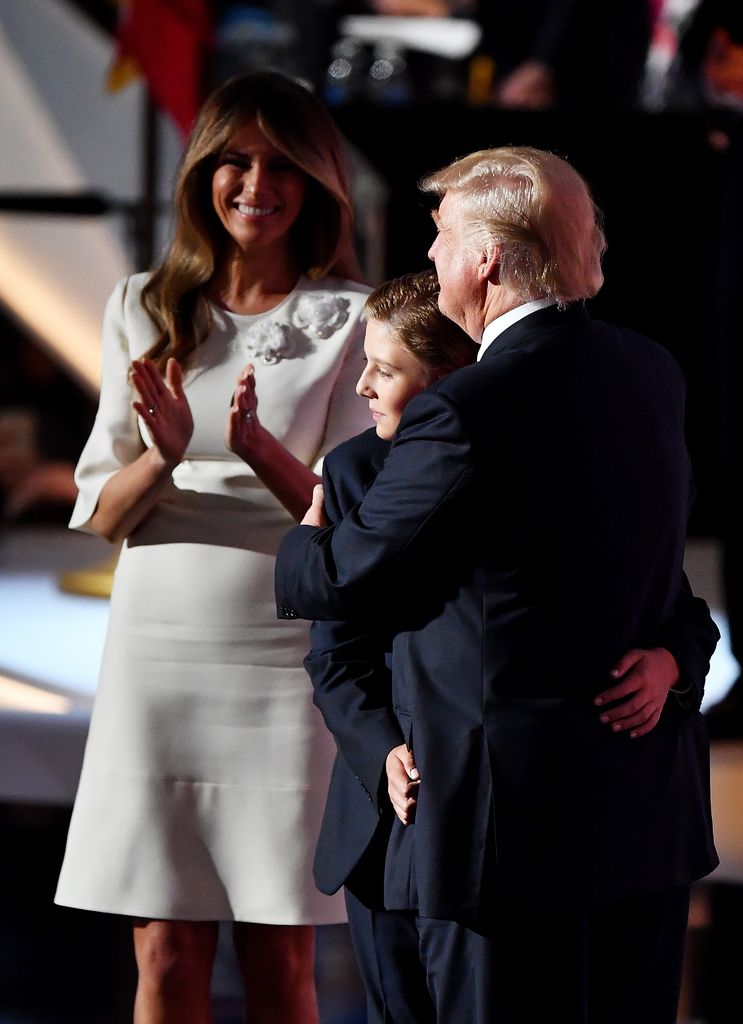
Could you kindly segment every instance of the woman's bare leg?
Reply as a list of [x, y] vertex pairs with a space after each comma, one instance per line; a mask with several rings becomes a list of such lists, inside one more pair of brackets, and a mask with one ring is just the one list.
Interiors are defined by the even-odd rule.
[[319, 1018], [314, 972], [315, 929], [311, 926], [262, 925], [246, 923], [235, 923], [233, 935], [235, 948], [246, 990], [246, 1024], [318, 1024]]
[[134, 1024], [211, 1024], [213, 1019], [211, 1005], [211, 979], [218, 935], [218, 924], [214, 922], [197, 922], [154, 920], [137, 920], [134, 925], [134, 943], [138, 974], [138, 981], [134, 1012]]

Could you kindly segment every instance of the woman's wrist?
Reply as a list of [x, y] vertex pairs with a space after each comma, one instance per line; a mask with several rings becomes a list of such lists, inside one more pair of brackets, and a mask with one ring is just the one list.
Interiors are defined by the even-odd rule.
[[270, 463], [272, 450], [278, 443], [275, 438], [256, 418], [252, 423], [250, 431], [240, 439], [239, 449], [235, 452], [248, 465], [255, 470]]
[[148, 448], [146, 454], [149, 464], [158, 476], [169, 476], [181, 462], [183, 457], [175, 458], [170, 458], [163, 454], [157, 446], [153, 445], [152, 447]]

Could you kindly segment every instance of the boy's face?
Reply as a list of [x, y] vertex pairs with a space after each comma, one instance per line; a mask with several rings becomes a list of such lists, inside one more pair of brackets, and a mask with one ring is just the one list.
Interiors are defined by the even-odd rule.
[[406, 348], [399, 342], [387, 323], [370, 319], [367, 325], [364, 347], [366, 365], [356, 386], [356, 390], [359, 395], [367, 398], [378, 436], [388, 441], [394, 436], [403, 411], [410, 400], [430, 383], [424, 365]]

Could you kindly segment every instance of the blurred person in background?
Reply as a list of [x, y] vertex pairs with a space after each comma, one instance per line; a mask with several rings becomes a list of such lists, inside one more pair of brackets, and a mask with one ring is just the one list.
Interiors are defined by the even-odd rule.
[[[743, 386], [743, 355], [740, 344], [743, 333], [743, 217], [743, 5], [737, 0], [701, 0], [681, 28], [677, 57], [672, 68], [668, 87], [667, 108], [699, 112], [706, 122], [708, 143], [717, 161], [718, 187], [707, 189], [717, 227], [713, 288], [710, 312], [719, 481], [719, 521], [723, 594], [731, 650], [740, 670], [724, 697], [705, 711], [706, 726], [713, 743], [743, 740], [743, 617], [743, 512], [741, 478], [743, 471], [743, 410], [740, 403]], [[710, 918], [705, 943], [706, 957], [704, 1017], [711, 1024], [737, 1024], [740, 1014], [740, 963], [743, 886], [733, 881], [714, 881], [708, 886]]]
[[[707, 138], [719, 161], [720, 187], [716, 196], [717, 238], [712, 313], [713, 361], [717, 425], [720, 508], [720, 536], [722, 544], [722, 576], [731, 650], [739, 666], [743, 668], [743, 486], [743, 409], [740, 402], [743, 383], [743, 354], [740, 347], [743, 330], [743, 103], [743, 4], [738, 0], [701, 0], [681, 29], [677, 58], [671, 73], [667, 101], [668, 109], [688, 109], [702, 113], [708, 122]], [[743, 678], [739, 675], [721, 701], [708, 709], [705, 716], [711, 739], [743, 739]]]
[[648, 0], [479, 0], [477, 16], [485, 32], [482, 49], [494, 62], [493, 100], [500, 107], [527, 110], [568, 109], [622, 110], [633, 109], [638, 104], [650, 39], [652, 11]]
[[0, 501], [2, 521], [7, 525], [24, 525], [64, 526], [68, 521], [78, 493], [73, 477], [75, 462], [90, 430], [95, 412], [95, 402], [43, 348], [0, 311], [0, 325], [3, 341], [0, 351]]
[[2, 504], [1, 522], [9, 525], [32, 524], [58, 525], [68, 520], [77, 496], [77, 490], [74, 480], [74, 464], [68, 460], [43, 458], [39, 445], [40, 417], [35, 409], [21, 408], [0, 411], [0, 500]]

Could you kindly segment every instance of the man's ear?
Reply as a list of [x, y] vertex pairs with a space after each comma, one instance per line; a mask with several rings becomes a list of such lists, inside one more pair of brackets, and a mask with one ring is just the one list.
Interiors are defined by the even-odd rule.
[[494, 243], [482, 252], [478, 268], [478, 276], [481, 282], [488, 282], [493, 285], [500, 285], [500, 269], [501, 247]]

